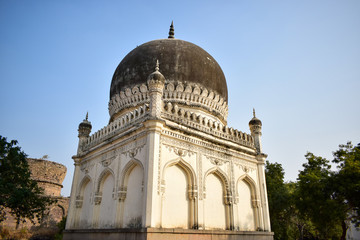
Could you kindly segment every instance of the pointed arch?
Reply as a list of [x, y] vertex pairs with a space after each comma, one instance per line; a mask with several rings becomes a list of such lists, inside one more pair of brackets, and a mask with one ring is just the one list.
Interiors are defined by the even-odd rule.
[[211, 174], [213, 174], [218, 177], [221, 181], [224, 187], [225, 194], [227, 194], [230, 190], [230, 182], [225, 172], [223, 172], [220, 168], [216, 167], [210, 169], [205, 173], [204, 178], [204, 189], [206, 186], [205, 187], [206, 181], [206, 177]]
[[[161, 226], [167, 228], [197, 228], [198, 224], [197, 213], [197, 185], [196, 174], [191, 165], [180, 157], [166, 163], [163, 168], [161, 173], [162, 193], [163, 194], [161, 207]], [[176, 219], [172, 218], [173, 214], [179, 217]]]
[[[236, 184], [236, 189], [238, 189], [239, 182], [242, 181], [243, 181], [249, 185], [251, 193], [252, 201], [260, 199], [257, 193], [257, 191], [256, 182], [247, 174], [243, 174], [245, 175], [240, 176], [237, 181]], [[238, 193], [237, 194], [238, 196]]]
[[177, 158], [177, 159], [171, 161], [165, 164], [165, 165], [163, 168], [162, 174], [164, 177], [164, 174], [167, 168], [175, 165], [179, 166], [182, 170], [183, 169], [187, 176], [189, 182], [191, 186], [194, 185], [196, 185], [196, 176], [195, 172], [189, 163], [188, 163], [181, 158]]
[[102, 188], [102, 186], [104, 182], [103, 180], [110, 175], [115, 179], [115, 177], [114, 173], [111, 169], [107, 167], [107, 168], [104, 169], [99, 176], [97, 183], [96, 191], [99, 193], [101, 188]]
[[[230, 186], [230, 182], [228, 177], [225, 172], [218, 167], [214, 167], [205, 172], [204, 179], [204, 188], [203, 194], [205, 202], [204, 208], [205, 220], [206, 218], [204, 225], [206, 229], [225, 229], [229, 230], [233, 229], [232, 199], [232, 194]], [[205, 185], [209, 184], [209, 186]]]
[[[258, 194], [258, 189], [256, 183], [248, 174], [243, 174], [245, 175], [240, 176], [236, 182], [236, 197], [238, 220], [237, 225], [240, 230], [256, 230], [260, 225], [260, 209], [259, 211], [260, 203], [260, 198]], [[244, 188], [244, 186], [247, 186], [248, 190]], [[242, 192], [239, 192], [239, 189], [242, 189]]]
[[[144, 172], [144, 167], [142, 163], [142, 162], [137, 159], [133, 158], [125, 165], [121, 173], [120, 178], [120, 185], [118, 186], [122, 187], [127, 186], [127, 182], [130, 174], [133, 169], [137, 166], [138, 166], [142, 169], [144, 175]], [[142, 179], [142, 183], [144, 180], [144, 176], [143, 174]]]
[[137, 220], [137, 223], [142, 226], [143, 219], [142, 218], [142, 213], [144, 206], [144, 194], [143, 190], [144, 186], [144, 180], [145, 174], [144, 167], [141, 161], [137, 159], [133, 158], [126, 163], [121, 172], [119, 183], [118, 196], [121, 203], [121, 209], [119, 215], [120, 227], [128, 227], [132, 225], [131, 221]]
[[81, 180], [77, 190], [77, 192], [76, 196], [82, 196], [84, 192], [84, 190], [87, 184], [92, 181], [91, 177], [89, 175], [85, 175], [82, 180]]

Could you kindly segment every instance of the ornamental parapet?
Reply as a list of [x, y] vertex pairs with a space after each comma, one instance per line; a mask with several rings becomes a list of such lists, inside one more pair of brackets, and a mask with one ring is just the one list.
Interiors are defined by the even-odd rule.
[[[163, 93], [163, 101], [182, 104], [202, 108], [211, 113], [222, 120], [226, 122], [228, 114], [228, 106], [226, 101], [218, 94], [216, 92], [210, 91], [205, 87], [198, 84], [187, 83], [185, 82], [166, 81]], [[150, 102], [149, 89], [147, 84], [143, 84], [139, 85], [136, 85], [131, 88], [127, 88], [112, 97], [109, 102], [108, 107], [111, 118], [116, 114], [127, 108], [133, 107]]]
[[177, 104], [167, 103], [164, 107], [162, 114], [163, 118], [191, 128], [223, 139], [229, 140], [238, 144], [251, 147], [254, 147], [254, 138], [250, 135], [229, 127], [221, 123], [208, 118], [200, 114], [195, 113], [184, 109], [178, 106]]
[[134, 125], [139, 122], [143, 121], [147, 116], [147, 114], [149, 111], [149, 106], [146, 104], [143, 105], [133, 110], [128, 112], [117, 118], [117, 119], [88, 137], [87, 141], [83, 147], [83, 150], [86, 150], [102, 142], [106, 139], [113, 136], [122, 131]]

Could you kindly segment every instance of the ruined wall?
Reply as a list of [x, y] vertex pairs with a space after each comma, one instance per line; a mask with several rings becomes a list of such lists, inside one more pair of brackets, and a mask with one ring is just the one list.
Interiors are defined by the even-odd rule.
[[[44, 193], [49, 196], [58, 201], [52, 205], [48, 209], [48, 215], [44, 218], [42, 223], [39, 223], [34, 225], [29, 221], [23, 223], [18, 227], [22, 228], [25, 227], [34, 232], [44, 231], [44, 230], [49, 232], [58, 230], [56, 224], [61, 221], [62, 218], [67, 215], [68, 208], [69, 202], [69, 197], [65, 197], [61, 196], [62, 183], [66, 175], [66, 168], [64, 165], [54, 162], [42, 159], [27, 158], [27, 159], [31, 173], [31, 178], [37, 181], [39, 186], [44, 189]], [[6, 221], [1, 223], [9, 228], [16, 228], [16, 222], [14, 217], [8, 213]]]
[[66, 170], [67, 170], [65, 166], [61, 164], [47, 160], [39, 159], [28, 158], [27, 160], [29, 164], [29, 168], [31, 172], [31, 178], [37, 181], [39, 186], [44, 189], [44, 194], [51, 196], [60, 196], [61, 193], [62, 183], [66, 175]]

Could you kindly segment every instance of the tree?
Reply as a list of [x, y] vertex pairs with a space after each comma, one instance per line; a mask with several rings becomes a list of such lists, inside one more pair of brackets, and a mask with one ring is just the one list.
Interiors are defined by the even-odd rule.
[[267, 160], [265, 168], [266, 178], [266, 183], [268, 194], [269, 209], [271, 226], [272, 230], [274, 233], [274, 240], [281, 239], [294, 239], [289, 236], [290, 221], [291, 215], [291, 203], [290, 199], [291, 197], [288, 186], [284, 181], [284, 171], [280, 163], [271, 163]]
[[345, 239], [348, 226], [350, 221], [358, 227], [360, 224], [360, 144], [354, 147], [349, 141], [346, 145], [339, 145], [339, 149], [333, 153], [334, 158], [332, 162], [337, 164], [338, 171], [334, 173], [333, 172], [331, 185], [333, 188], [333, 198], [340, 204], [344, 205], [344, 212], [342, 222], [342, 234], [341, 239]]
[[341, 234], [341, 223], [345, 213], [344, 208], [344, 204], [333, 198], [334, 190], [331, 184], [333, 174], [328, 160], [324, 158], [316, 156], [311, 153], [307, 153], [306, 156], [308, 162], [303, 165], [304, 169], [298, 174], [298, 187], [296, 193], [297, 199], [296, 206], [299, 211], [300, 218], [305, 222], [311, 221], [314, 229], [309, 228], [307, 229], [313, 237], [315, 239], [322, 239], [339, 238]]
[[17, 144], [16, 140], [9, 141], [8, 143], [5, 137], [0, 136], [0, 217], [1, 215], [0, 222], [6, 219], [6, 209], [9, 209], [10, 213], [14, 216], [18, 227], [20, 222], [25, 222], [28, 218], [33, 224], [36, 218], [39, 222], [43, 216], [47, 206], [55, 202], [49, 197], [43, 195], [43, 190], [38, 186], [36, 181], [32, 180], [29, 175], [31, 175], [28, 164], [26, 160], [26, 155]]

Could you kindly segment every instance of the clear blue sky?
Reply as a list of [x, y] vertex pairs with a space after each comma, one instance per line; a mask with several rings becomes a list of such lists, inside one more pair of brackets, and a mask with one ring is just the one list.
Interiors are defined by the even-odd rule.
[[49, 159], [67, 165], [68, 173], [64, 183], [63, 195], [69, 196], [73, 172], [73, 163], [71, 156], [77, 152], [77, 125], [83, 120], [87, 111], [95, 131], [106, 125], [109, 119], [107, 107], [111, 80], [114, 70], [125, 55], [138, 45], [154, 39], [166, 38], [171, 20], [175, 22], [175, 37], [195, 43], [207, 51], [218, 61], [226, 76], [229, 92], [229, 125], [244, 132], [249, 132], [248, 123], [252, 116], [252, 107], [256, 108], [257, 116], [263, 121], [263, 147], [270, 161], [281, 163], [285, 169], [287, 180], [295, 180], [302, 164], [306, 161], [303, 155], [308, 151], [331, 159], [332, 153], [340, 144], [349, 141], [360, 143], [360, 0], [253, 1], [125, 1], [65, 1], [32, 1], [0, 0], [0, 135], [17, 140], [24, 151], [31, 157], [38, 158], [49, 154]]

